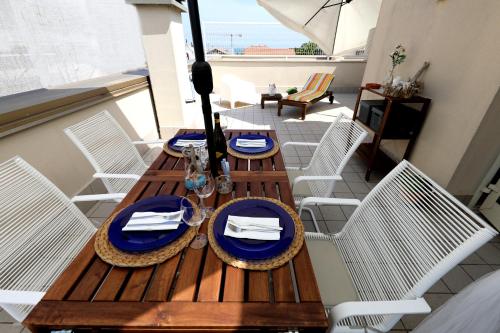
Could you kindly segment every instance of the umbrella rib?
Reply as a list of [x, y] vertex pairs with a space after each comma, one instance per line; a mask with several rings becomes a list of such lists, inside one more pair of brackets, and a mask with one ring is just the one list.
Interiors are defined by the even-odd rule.
[[333, 42], [331, 53], [333, 55], [336, 39], [338, 27], [342, 6], [342, 4], [340, 8], [339, 8], [337, 20], [335, 30], [335, 36]]
[[315, 13], [304, 25], [304, 27], [319, 13], [322, 9], [327, 8], [324, 6], [327, 6], [330, 1], [331, 0], [327, 0]]
[[321, 8], [323, 9], [331, 7], [338, 5], [342, 5], [341, 6], [345, 4], [342, 0], [341, 2], [333, 4], [325, 5]]

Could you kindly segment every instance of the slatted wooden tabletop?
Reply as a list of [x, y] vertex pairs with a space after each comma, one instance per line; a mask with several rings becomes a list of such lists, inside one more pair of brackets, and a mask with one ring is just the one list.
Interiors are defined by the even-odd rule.
[[[209, 246], [201, 250], [186, 248], [183, 252], [161, 264], [144, 268], [124, 268], [114, 267], [102, 261], [95, 253], [92, 239], [48, 291], [46, 295], [25, 320], [24, 324], [34, 332], [50, 329], [115, 329], [135, 331], [163, 330], [168, 331], [226, 331], [275, 330], [280, 331], [296, 329], [306, 332], [323, 332], [328, 326], [306, 245], [288, 265], [268, 271], [248, 271], [228, 266], [220, 260]], [[214, 193], [205, 203], [215, 207], [236, 197], [255, 196], [264, 196], [278, 199], [293, 207], [294, 201], [280, 152], [271, 158], [250, 161], [228, 157], [235, 186], [233, 194], [222, 195]], [[116, 209], [121, 209], [140, 199], [162, 194], [185, 195], [183, 160], [162, 153]], [[268, 135], [277, 141], [275, 131], [227, 131], [229, 137], [240, 134], [257, 133]], [[206, 233], [207, 223], [203, 223], [201, 231]]]

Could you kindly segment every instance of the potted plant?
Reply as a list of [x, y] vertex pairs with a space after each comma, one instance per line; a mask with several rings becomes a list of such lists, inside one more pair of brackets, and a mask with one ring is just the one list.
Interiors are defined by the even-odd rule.
[[389, 78], [387, 82], [387, 85], [392, 85], [394, 78], [394, 71], [396, 67], [404, 62], [406, 58], [405, 49], [400, 43], [399, 45], [397, 45], [393, 52], [389, 55], [391, 59], [392, 65], [389, 75]]

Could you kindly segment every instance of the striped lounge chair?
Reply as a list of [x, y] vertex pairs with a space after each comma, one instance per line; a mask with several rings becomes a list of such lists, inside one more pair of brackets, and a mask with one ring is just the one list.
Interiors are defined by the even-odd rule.
[[278, 116], [281, 116], [281, 110], [283, 105], [288, 105], [300, 107], [302, 108], [302, 114], [301, 119], [304, 120], [308, 107], [327, 96], [329, 97], [330, 104], [332, 104], [334, 99], [332, 92], [327, 90], [334, 78], [334, 74], [322, 73], [313, 73], [308, 80], [301, 91], [290, 95], [285, 98], [278, 103]]

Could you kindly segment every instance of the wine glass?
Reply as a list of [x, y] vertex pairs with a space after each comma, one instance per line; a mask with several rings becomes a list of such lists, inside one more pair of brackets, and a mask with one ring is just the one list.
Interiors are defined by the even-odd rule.
[[200, 200], [200, 206], [202, 210], [204, 210], [207, 217], [211, 216], [213, 212], [213, 207], [206, 207], [203, 199], [207, 198], [211, 196], [215, 189], [215, 181], [210, 171], [204, 171], [202, 172], [196, 172], [192, 174], [193, 180], [194, 185], [195, 183], [194, 189], [195, 193], [199, 196]]
[[197, 151], [198, 154], [200, 158], [202, 169], [205, 170], [205, 169], [208, 165], [209, 161], [209, 157], [208, 148], [206, 144], [201, 146], [200, 146]]
[[193, 241], [191, 242], [190, 247], [194, 249], [200, 249], [207, 245], [207, 236], [204, 234], [200, 234], [199, 231], [201, 225], [206, 217], [205, 211], [199, 206], [200, 199], [197, 195], [193, 194], [189, 194], [182, 198], [180, 204], [180, 208], [183, 213], [182, 218], [183, 222], [192, 227], [197, 227], [196, 235]]
[[228, 129], [228, 124], [229, 120], [227, 116], [222, 114], [220, 114], [220, 125], [223, 132], [224, 133], [226, 133], [227, 127]]

